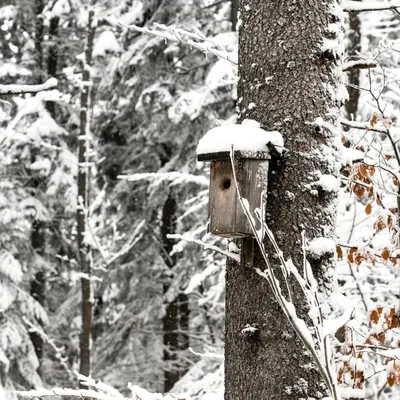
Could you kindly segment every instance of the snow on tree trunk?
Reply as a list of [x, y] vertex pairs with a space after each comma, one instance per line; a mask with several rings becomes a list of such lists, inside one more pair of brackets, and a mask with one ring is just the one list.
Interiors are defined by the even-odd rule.
[[[239, 55], [238, 116], [240, 121], [248, 118], [256, 120], [269, 131], [276, 130], [283, 135], [287, 152], [280, 161], [271, 163], [268, 185], [268, 199], [266, 220], [286, 258], [291, 257], [296, 265], [302, 270], [303, 260], [301, 233], [304, 229], [308, 238], [335, 238], [335, 225], [336, 184], [327, 185], [327, 180], [335, 184], [337, 175], [335, 145], [337, 140], [335, 130], [338, 108], [343, 101], [338, 94], [345, 92], [341, 84], [341, 49], [339, 42], [342, 31], [342, 12], [336, 0], [324, 2], [309, 0], [275, 2], [270, 0], [242, 0], [239, 9]], [[226, 288], [225, 379], [225, 400], [253, 399], [286, 400], [304, 398], [322, 398], [326, 393], [325, 385], [273, 296], [267, 283], [252, 270], [229, 260], [227, 265]], [[307, 256], [323, 293], [329, 296], [335, 262], [334, 246], [312, 247]], [[307, 318], [299, 287], [291, 280], [290, 285], [298, 315], [302, 318]], [[248, 325], [256, 325], [260, 330], [257, 335], [249, 336], [240, 333]], [[278, 262], [271, 245], [265, 241], [272, 266]], [[253, 265], [263, 270], [265, 266], [257, 249]], [[323, 240], [314, 242], [335, 243]]]

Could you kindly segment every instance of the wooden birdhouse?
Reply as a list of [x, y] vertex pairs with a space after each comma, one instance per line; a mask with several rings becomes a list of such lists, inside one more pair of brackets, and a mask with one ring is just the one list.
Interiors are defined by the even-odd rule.
[[[247, 207], [257, 230], [261, 225], [255, 211], [260, 208], [260, 215], [264, 215], [262, 209], [266, 203], [269, 159], [271, 159], [271, 143], [279, 151], [279, 147], [283, 150], [283, 143], [281, 135], [276, 131], [268, 132], [252, 124], [248, 123], [240, 125], [225, 125], [212, 129], [200, 140], [197, 150], [198, 161], [211, 161], [210, 173], [209, 214], [209, 232], [215, 235], [230, 238], [240, 238], [253, 237], [254, 233], [249, 220], [239, 200], [240, 195]], [[232, 166], [234, 166], [235, 175]]]

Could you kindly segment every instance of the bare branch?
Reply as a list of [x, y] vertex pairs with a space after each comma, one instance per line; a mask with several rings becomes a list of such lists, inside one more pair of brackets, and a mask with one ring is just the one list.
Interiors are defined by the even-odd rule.
[[54, 88], [57, 86], [58, 82], [56, 78], [49, 78], [45, 83], [36, 85], [22, 85], [16, 84], [4, 85], [0, 85], [0, 95], [15, 95], [33, 93], [37, 93], [43, 91], [49, 90]]

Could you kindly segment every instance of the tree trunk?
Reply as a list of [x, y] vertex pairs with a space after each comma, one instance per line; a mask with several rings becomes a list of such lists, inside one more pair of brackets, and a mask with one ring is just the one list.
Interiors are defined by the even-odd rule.
[[[59, 44], [58, 35], [59, 21], [59, 17], [53, 17], [50, 21], [49, 34], [50, 40], [50, 44], [48, 52], [47, 68], [47, 72], [49, 77], [55, 77], [57, 72], [58, 60], [58, 48]], [[50, 114], [54, 118], [55, 116], [55, 107], [56, 103], [52, 101], [48, 101], [50, 102], [46, 102], [46, 107]]]
[[231, 17], [232, 27], [232, 31], [236, 31], [237, 22], [238, 18], [239, 2], [239, 0], [231, 0]]
[[[348, 72], [348, 83], [351, 85], [348, 85], [349, 101], [345, 104], [346, 117], [349, 119], [356, 119], [357, 114], [358, 110], [358, 105], [360, 94], [360, 90], [356, 87], [359, 87], [360, 83], [360, 69], [354, 69]], [[358, 13], [350, 12], [349, 15], [349, 26], [348, 39], [347, 56], [350, 57], [355, 56], [357, 52], [361, 52], [361, 21]]]
[[[46, 297], [45, 294], [45, 285], [46, 281], [43, 266], [40, 266], [34, 277], [30, 287], [30, 293], [35, 300], [41, 305], [44, 306]], [[31, 242], [34, 252], [40, 256], [44, 256], [45, 252], [45, 226], [43, 222], [39, 221], [35, 221], [32, 223], [31, 238]], [[36, 332], [30, 332], [30, 337], [35, 350], [35, 352], [39, 362], [38, 373], [42, 378], [42, 367], [44, 342], [42, 336]]]
[[[44, 7], [43, 0], [35, 0], [34, 7], [34, 12], [36, 16], [35, 21], [35, 51], [36, 65], [40, 76], [42, 74], [43, 64], [43, 49], [42, 45], [44, 28], [43, 19], [41, 15]], [[40, 83], [40, 78], [39, 81]]]
[[89, 204], [89, 183], [90, 173], [88, 155], [89, 157], [90, 123], [90, 104], [91, 82], [90, 68], [92, 63], [92, 56], [95, 31], [94, 18], [94, 9], [89, 10], [88, 29], [85, 52], [85, 58], [82, 76], [82, 84], [80, 118], [80, 129], [78, 151], [78, 193], [77, 216], [77, 230], [78, 256], [82, 275], [81, 282], [82, 304], [82, 331], [80, 339], [80, 366], [79, 373], [89, 377], [91, 369], [91, 351], [92, 329], [92, 313], [93, 297], [91, 283], [91, 250], [85, 238], [88, 233], [87, 228], [87, 223]]
[[[189, 345], [189, 338], [188, 334], [189, 328], [189, 309], [188, 296], [183, 293], [179, 293], [179, 295], [171, 302], [166, 305], [165, 315], [163, 319], [163, 342], [164, 346], [163, 359], [165, 364], [164, 377], [164, 392], [169, 392], [175, 384], [187, 371], [187, 365], [179, 360], [179, 353], [188, 349]], [[167, 239], [166, 235], [174, 233], [176, 229], [176, 216], [177, 204], [175, 198], [170, 194], [165, 203], [163, 208], [161, 232], [163, 247], [163, 258], [165, 263], [170, 270], [174, 268], [176, 261], [175, 256], [169, 256], [173, 246], [172, 241]], [[167, 293], [171, 283], [168, 281], [163, 284], [163, 294]]]
[[[33, 6], [35, 18], [35, 45], [36, 77], [37, 83], [42, 83], [43, 69], [43, 49], [42, 45], [44, 30], [43, 19], [41, 15], [44, 7], [43, 0], [35, 0]], [[45, 236], [45, 225], [42, 221], [34, 220], [33, 219], [30, 236], [31, 244], [34, 252], [40, 256], [44, 256], [45, 252], [45, 245], [46, 241]], [[35, 273], [34, 278], [30, 284], [30, 293], [35, 300], [43, 306], [45, 302], [45, 281], [46, 283], [45, 272], [42, 265]], [[30, 332], [30, 338], [34, 347], [39, 363], [38, 372], [41, 377], [42, 375], [42, 367], [44, 344], [43, 337], [36, 332]], [[37, 190], [43, 183], [43, 178], [35, 177], [31, 181], [31, 186]], [[32, 162], [34, 162], [34, 154], [33, 156]]]
[[[238, 110], [239, 121], [248, 118], [256, 120], [267, 130], [278, 130], [284, 136], [287, 152], [280, 161], [270, 163], [266, 220], [286, 258], [291, 257], [295, 265], [302, 271], [303, 259], [301, 232], [304, 230], [309, 239], [321, 237], [335, 238], [335, 213], [336, 191], [327, 191], [317, 183], [321, 173], [337, 176], [334, 145], [336, 135], [316, 122], [319, 117], [331, 124], [336, 125], [337, 104], [331, 93], [336, 92], [341, 74], [339, 57], [332, 51], [321, 50], [324, 39], [336, 39], [328, 25], [340, 19], [332, 13], [333, 7], [340, 8], [336, 0], [322, 2], [315, 0], [285, 0], [278, 2], [270, 0], [242, 0], [240, 4]], [[274, 298], [267, 282], [254, 271], [229, 260], [227, 264], [226, 281], [225, 384], [225, 400], [291, 400], [303, 398], [322, 398], [326, 391], [325, 384]], [[306, 254], [323, 293], [329, 294], [335, 260], [333, 250], [318, 255]], [[307, 311], [298, 284], [289, 281], [298, 316], [307, 319]], [[249, 338], [242, 336], [241, 331], [248, 323], [260, 327], [259, 335]], [[254, 255], [254, 267], [264, 270], [265, 264], [257, 248]], [[265, 244], [272, 266], [278, 262], [267, 239]]]

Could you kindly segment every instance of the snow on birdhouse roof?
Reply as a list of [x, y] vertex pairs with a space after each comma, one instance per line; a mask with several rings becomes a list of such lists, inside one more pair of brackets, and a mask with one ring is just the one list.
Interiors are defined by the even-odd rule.
[[208, 161], [222, 158], [227, 159], [233, 147], [234, 154], [244, 158], [255, 158], [270, 159], [270, 144], [274, 147], [277, 153], [281, 154], [284, 147], [283, 139], [281, 135], [278, 131], [267, 131], [261, 128], [258, 122], [250, 120], [246, 120], [241, 124], [226, 124], [209, 130], [199, 142], [197, 149], [197, 153], [199, 161]]

